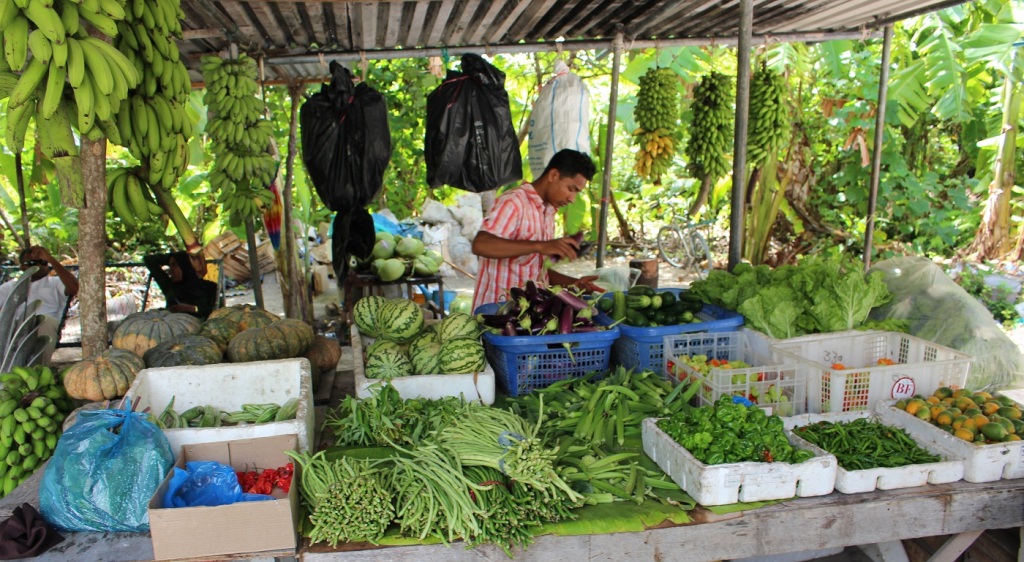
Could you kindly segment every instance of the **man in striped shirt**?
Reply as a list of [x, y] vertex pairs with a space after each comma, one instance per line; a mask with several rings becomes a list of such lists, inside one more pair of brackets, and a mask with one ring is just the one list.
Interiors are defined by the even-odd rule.
[[473, 310], [481, 305], [505, 300], [509, 288], [522, 286], [529, 278], [543, 284], [566, 285], [581, 281], [544, 268], [545, 257], [573, 260], [577, 257], [578, 243], [570, 236], [554, 239], [555, 217], [558, 208], [571, 203], [595, 175], [595, 166], [589, 155], [565, 148], [554, 155], [540, 177], [502, 195], [496, 199], [473, 242], [472, 251], [481, 259], [474, 295]]

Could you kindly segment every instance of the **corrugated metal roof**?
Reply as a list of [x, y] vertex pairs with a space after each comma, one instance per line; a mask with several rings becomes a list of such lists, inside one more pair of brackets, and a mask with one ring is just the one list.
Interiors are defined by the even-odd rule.
[[[669, 43], [690, 40], [734, 40], [739, 33], [739, 0], [508, 0], [379, 0], [375, 1], [229, 0], [181, 0], [186, 17], [179, 46], [195, 81], [202, 80], [196, 69], [201, 55], [226, 51], [231, 42], [238, 43], [240, 49], [271, 62], [266, 69], [268, 80], [316, 79], [327, 74], [326, 66], [315, 61], [321, 57], [326, 61], [345, 55], [378, 58], [397, 54], [391, 51], [476, 47], [478, 52], [500, 52], [509, 48], [561, 40], [588, 45], [595, 41], [610, 41], [621, 28], [627, 45], [653, 41]], [[753, 35], [760, 38], [872, 31], [884, 24], [961, 3], [947, 0], [754, 0]]]

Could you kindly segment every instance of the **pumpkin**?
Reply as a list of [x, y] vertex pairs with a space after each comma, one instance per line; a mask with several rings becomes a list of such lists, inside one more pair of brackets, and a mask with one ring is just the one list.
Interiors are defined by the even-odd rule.
[[342, 354], [342, 349], [340, 345], [337, 341], [322, 335], [316, 335], [312, 343], [303, 355], [304, 357], [308, 359], [316, 373], [324, 372], [332, 370], [336, 368]]
[[112, 343], [114, 347], [131, 351], [141, 357], [152, 347], [177, 335], [189, 334], [197, 332], [201, 324], [200, 320], [188, 314], [176, 313], [161, 309], [135, 313], [126, 317], [114, 332]]
[[123, 396], [127, 391], [139, 371], [146, 367], [143, 359], [131, 351], [117, 348], [110, 348], [88, 359], [79, 362], [66, 369], [62, 375], [63, 383], [68, 394], [73, 398], [94, 401], [110, 400]]
[[170, 367], [184, 365], [205, 365], [223, 362], [223, 355], [217, 343], [206, 337], [194, 334], [180, 335], [158, 344], [146, 352], [143, 357], [147, 368], [164, 367]]
[[204, 322], [197, 333], [199, 335], [208, 338], [216, 343], [222, 355], [226, 352], [230, 340], [242, 330], [240, 324], [235, 320], [231, 318], [222, 316], [218, 318], [208, 319]]
[[206, 321], [224, 318], [232, 320], [238, 324], [240, 331], [252, 328], [259, 328], [267, 326], [282, 320], [277, 315], [262, 308], [249, 304], [242, 305], [235, 305], [214, 310], [208, 317]]
[[311, 345], [315, 337], [314, 333], [311, 327], [303, 321], [295, 319], [284, 319], [265, 327], [259, 328], [251, 328], [240, 332], [231, 340], [228, 347], [227, 356], [230, 362], [243, 362], [292, 358], [301, 356]]

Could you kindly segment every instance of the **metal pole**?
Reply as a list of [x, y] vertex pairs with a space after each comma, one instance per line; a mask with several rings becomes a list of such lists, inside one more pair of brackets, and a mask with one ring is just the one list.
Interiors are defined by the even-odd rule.
[[753, 0], [741, 0], [737, 60], [737, 83], [734, 148], [734, 158], [728, 268], [730, 271], [741, 262], [743, 250], [745, 207], [746, 148], [748, 133], [748, 121], [751, 69], [750, 65], [751, 55], [753, 15]]
[[607, 132], [603, 169], [601, 206], [599, 216], [598, 245], [596, 260], [596, 267], [602, 267], [607, 239], [608, 205], [610, 198], [612, 163], [617, 104], [617, 96], [620, 73], [620, 65], [623, 46], [623, 32], [617, 31], [612, 43], [613, 53], [613, 62], [611, 88], [608, 113]]
[[893, 26], [889, 24], [884, 27], [883, 34], [883, 46], [876, 117], [870, 186], [864, 244], [864, 258], [865, 269], [869, 268], [871, 264], [873, 237], [878, 191], [880, 180], [880, 170], [884, 131], [891, 48], [893, 33]]

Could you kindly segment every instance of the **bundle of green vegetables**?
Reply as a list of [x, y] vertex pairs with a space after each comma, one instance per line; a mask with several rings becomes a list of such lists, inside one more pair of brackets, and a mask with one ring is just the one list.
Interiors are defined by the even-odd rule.
[[750, 326], [774, 338], [783, 339], [814, 333], [823, 333], [865, 328], [876, 328], [905, 331], [906, 325], [899, 323], [880, 325], [867, 321], [871, 309], [889, 302], [890, 294], [880, 273], [864, 274], [862, 263], [844, 254], [837, 257], [807, 256], [796, 265], [785, 265], [774, 269], [764, 265], [739, 264], [732, 271], [712, 270], [706, 279], [695, 281], [691, 286], [691, 291], [701, 296], [704, 301], [742, 314]]
[[461, 398], [453, 397], [436, 400], [403, 400], [396, 389], [391, 384], [383, 384], [374, 396], [361, 400], [348, 395], [335, 410], [328, 411], [323, 427], [332, 431], [337, 446], [389, 446], [393, 444], [416, 445], [430, 434], [448, 423], [463, 410], [465, 403]]

